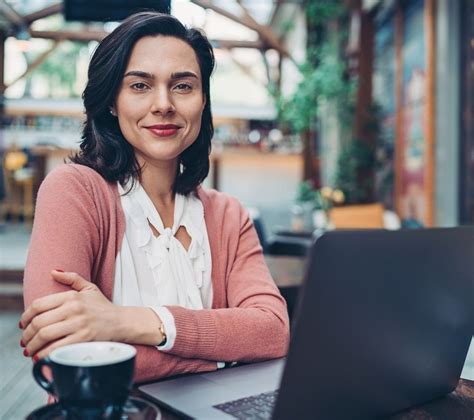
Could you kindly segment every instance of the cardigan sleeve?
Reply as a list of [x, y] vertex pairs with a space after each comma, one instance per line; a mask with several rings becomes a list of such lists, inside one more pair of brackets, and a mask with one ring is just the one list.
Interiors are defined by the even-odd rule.
[[254, 227], [247, 213], [239, 204], [240, 228], [236, 233], [238, 237], [235, 255], [229, 249], [221, 251], [225, 256], [219, 255], [218, 258], [227, 258], [228, 268], [218, 281], [225, 282], [227, 304], [228, 308], [195, 310], [176, 306], [168, 307], [175, 319], [177, 333], [175, 346], [167, 352], [184, 357], [196, 357], [208, 360], [250, 362], [281, 357], [286, 354], [289, 341], [289, 321], [285, 302], [278, 290], [265, 263], [262, 250]]
[[88, 193], [87, 186], [75, 170], [64, 165], [49, 174], [43, 182], [38, 192], [33, 229], [30, 242], [24, 276], [24, 299], [25, 307], [29, 306], [33, 300], [46, 295], [69, 290], [67, 286], [62, 285], [52, 279], [50, 272], [54, 269], [60, 269], [77, 273], [86, 279], [91, 279], [92, 269], [99, 241], [98, 227], [96, 221], [95, 208], [91, 194]]
[[159, 351], [153, 346], [135, 345], [137, 352], [134, 377], [134, 383], [140, 383], [147, 382], [181, 374], [201, 372], [208, 372], [217, 370], [217, 365], [215, 361], [203, 360], [195, 358], [185, 358]]
[[[66, 164], [49, 174], [42, 184], [38, 193], [34, 223], [24, 275], [24, 303], [27, 308], [35, 299], [51, 294], [70, 290], [70, 288], [53, 280], [50, 274], [51, 270], [58, 269], [77, 273], [88, 280], [93, 279], [93, 267], [100, 255], [101, 242], [99, 217], [96, 202], [91, 183], [75, 169]], [[216, 363], [195, 358], [184, 358], [160, 352], [153, 346], [136, 345], [137, 351], [135, 374], [135, 382], [155, 380], [166, 376], [201, 371], [211, 371], [216, 369]]]

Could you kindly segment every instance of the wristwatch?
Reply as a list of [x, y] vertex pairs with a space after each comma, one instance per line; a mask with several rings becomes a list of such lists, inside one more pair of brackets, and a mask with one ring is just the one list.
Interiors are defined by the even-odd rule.
[[165, 330], [164, 331], [164, 326], [163, 321], [160, 325], [159, 329], [161, 334], [162, 334], [163, 339], [162, 340], [158, 345], [158, 346], [162, 346], [166, 344], [167, 340], [167, 336]]

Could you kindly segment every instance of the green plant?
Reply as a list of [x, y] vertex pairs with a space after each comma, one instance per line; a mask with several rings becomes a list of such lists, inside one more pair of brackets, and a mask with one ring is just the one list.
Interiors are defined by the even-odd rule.
[[310, 202], [316, 200], [316, 193], [310, 181], [306, 180], [299, 183], [298, 186], [296, 198], [297, 203], [298, 202]]
[[296, 201], [300, 203], [312, 203], [313, 210], [322, 210], [327, 213], [335, 204], [342, 204], [345, 200], [345, 195], [343, 191], [339, 189], [333, 189], [327, 186], [316, 190], [311, 183], [312, 182], [306, 180], [301, 182], [298, 186]]
[[321, 101], [336, 100], [341, 114], [347, 114], [347, 105], [351, 103], [350, 99], [354, 93], [353, 84], [346, 76], [346, 65], [340, 53], [340, 47], [345, 41], [347, 33], [338, 29], [333, 31], [327, 31], [327, 21], [335, 21], [345, 14], [346, 8], [339, 0], [306, 0], [302, 2], [306, 12], [308, 40], [305, 62], [298, 67], [302, 77], [293, 95], [285, 99], [274, 86], [269, 86], [270, 93], [275, 97], [280, 121], [287, 125], [296, 132], [300, 133], [311, 129], [319, 116]]
[[[347, 32], [341, 28], [347, 27], [347, 5], [339, 0], [305, 0], [304, 4], [308, 23], [308, 39], [306, 61], [300, 67], [302, 79], [291, 98], [284, 98], [273, 88], [280, 120], [285, 125], [300, 133], [305, 140], [317, 144], [318, 124], [322, 103], [335, 103], [338, 123], [343, 134], [339, 141], [342, 146], [339, 153], [334, 183], [336, 187], [342, 190], [346, 198], [346, 202], [353, 203], [369, 201], [373, 198], [374, 182], [374, 171], [376, 166], [374, 141], [380, 134], [380, 116], [375, 107], [366, 111], [371, 118], [365, 118], [366, 126], [356, 134], [351, 134], [354, 129], [356, 80], [348, 76], [346, 60], [343, 52], [347, 44]], [[305, 147], [307, 154], [318, 147]]]
[[49, 86], [50, 96], [54, 89], [58, 85], [64, 89], [67, 97], [73, 97], [78, 95], [73, 88], [77, 78], [77, 60], [81, 49], [85, 48], [83, 44], [77, 42], [65, 41], [56, 48], [47, 59], [36, 68], [29, 77], [36, 75], [40, 75], [44, 77]]
[[277, 95], [276, 100], [280, 120], [287, 124], [295, 131], [300, 133], [311, 128], [312, 123], [319, 117], [320, 107], [321, 101], [334, 100], [338, 102], [340, 114], [347, 113], [347, 105], [350, 105], [353, 92], [353, 83], [345, 79], [345, 64], [339, 56], [336, 46], [329, 42], [325, 42], [320, 48], [314, 50], [313, 55], [318, 57], [319, 65], [315, 66], [307, 60], [300, 68], [302, 79], [295, 92], [291, 98], [284, 98], [280, 95]]
[[367, 193], [372, 187], [372, 182], [358, 182], [358, 175], [361, 171], [373, 169], [374, 161], [374, 154], [370, 147], [365, 143], [359, 140], [355, 139], [342, 147], [339, 153], [335, 178], [335, 185], [342, 190], [346, 198], [346, 203], [357, 203], [365, 200]]

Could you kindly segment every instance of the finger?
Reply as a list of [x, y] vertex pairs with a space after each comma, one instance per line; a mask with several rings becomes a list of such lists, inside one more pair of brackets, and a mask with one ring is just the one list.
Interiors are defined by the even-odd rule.
[[61, 305], [65, 302], [73, 297], [77, 292], [75, 291], [68, 291], [66, 292], [62, 292], [46, 296], [41, 298], [35, 299], [32, 303], [23, 313], [20, 320], [20, 324], [23, 329], [26, 329], [33, 318], [42, 313], [56, 308]]
[[35, 360], [44, 358], [50, 354], [55, 349], [66, 345], [71, 344], [77, 343], [85, 341], [80, 333], [74, 333], [76, 334], [69, 335], [49, 344], [45, 347], [38, 351], [34, 355]]
[[74, 335], [84, 335], [79, 328], [79, 324], [76, 319], [74, 320], [67, 320], [46, 326], [38, 331], [32, 338], [26, 346], [26, 354], [33, 355], [37, 353], [42, 349], [63, 338]]
[[69, 286], [75, 290], [80, 291], [90, 289], [96, 289], [95, 285], [89, 281], [86, 280], [78, 274], [73, 272], [61, 272], [54, 269], [51, 273], [54, 280], [65, 285]]
[[22, 338], [22, 342], [26, 347], [30, 341], [38, 332], [38, 331], [47, 326], [63, 321], [67, 318], [70, 313], [70, 309], [65, 305], [60, 305], [60, 306], [50, 310], [42, 313], [34, 317], [28, 325], [23, 331]]

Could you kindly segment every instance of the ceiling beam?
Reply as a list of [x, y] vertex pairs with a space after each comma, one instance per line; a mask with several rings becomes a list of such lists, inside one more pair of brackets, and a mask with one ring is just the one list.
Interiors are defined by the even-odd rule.
[[[5, 89], [6, 89], [5, 80], [5, 43], [7, 36], [5, 32], [4, 31], [0, 31], [0, 98], [3, 97]], [[0, 104], [0, 117], [3, 115], [4, 111], [4, 107]]]
[[249, 28], [249, 29], [256, 30], [255, 28], [250, 26], [239, 17], [228, 11], [216, 5], [210, 0], [191, 0], [191, 2], [205, 9], [209, 9], [231, 20]]
[[260, 24], [253, 18], [247, 9], [243, 4], [241, 0], [236, 0], [240, 7], [243, 13], [243, 20], [257, 29], [255, 29], [261, 37], [263, 39], [271, 46], [279, 51], [283, 55], [286, 57], [290, 57], [290, 55], [286, 48], [277, 36], [273, 32], [269, 26]]
[[65, 30], [51, 31], [44, 31], [30, 30], [29, 32], [32, 38], [50, 39], [52, 40], [59, 41], [66, 40], [83, 42], [96, 41], [100, 41], [108, 35], [109, 33], [105, 31], [94, 31], [90, 30], [76, 31]]
[[271, 85], [269, 84], [272, 83], [271, 76], [271, 72], [270, 65], [264, 51], [261, 51], [262, 60], [264, 65], [267, 79], [267, 85]]
[[[110, 32], [93, 30], [73, 31], [60, 30], [56, 31], [40, 31], [30, 30], [29, 32], [32, 38], [50, 39], [57, 41], [66, 40], [82, 42], [96, 41], [100, 41], [107, 36]], [[230, 49], [237, 48], [248, 48], [265, 49], [265, 45], [260, 41], [231, 40], [211, 39], [210, 41], [214, 48]]]
[[263, 50], [269, 48], [260, 41], [256, 41], [234, 40], [229, 40], [209, 39], [210, 42], [214, 48], [228, 49], [239, 48], [250, 48]]
[[23, 18], [26, 23], [30, 24], [37, 20], [62, 12], [63, 10], [63, 3], [57, 3], [40, 10], [37, 11], [24, 16]]
[[277, 0], [275, 4], [274, 2], [274, 6], [269, 22], [271, 24], [273, 23], [275, 18], [277, 15], [281, 6], [281, 1], [279, 0]]
[[[256, 41], [234, 40], [221, 40], [215, 39], [210, 41], [215, 48], [231, 49], [234, 48], [254, 48], [262, 50], [273, 48], [289, 58], [289, 54], [273, 33], [270, 28], [256, 22], [243, 7], [244, 17], [239, 17], [216, 5], [211, 0], [190, 0], [194, 3], [201, 7], [210, 9], [224, 16], [257, 32], [262, 40]], [[56, 41], [68, 40], [80, 42], [101, 41], [109, 33], [105, 31], [84, 29], [80, 31], [76, 30], [40, 31], [29, 29], [30, 36], [34, 38], [49, 39]], [[27, 15], [21, 16], [3, 0], [0, 0], [0, 13], [2, 13], [16, 26], [27, 26], [37, 20], [59, 13], [63, 12], [63, 3], [57, 3]]]
[[7, 86], [5, 87], [7, 88], [11, 86], [17, 82], [22, 79], [43, 63], [47, 58], [57, 47], [61, 42], [62, 41], [55, 41], [55, 43], [49, 49], [45, 51], [36, 58], [33, 62], [29, 63], [29, 64], [26, 70], [19, 76], [15, 79]]
[[238, 1], [243, 12], [243, 16], [241, 17], [234, 14], [216, 5], [210, 0], [191, 0], [191, 2], [205, 9], [211, 10], [248, 28], [257, 32], [260, 37], [269, 47], [274, 49], [284, 56], [289, 58], [294, 61], [286, 48], [268, 26], [259, 24], [249, 13], [242, 4]]
[[0, 0], [0, 14], [1, 14], [9, 21], [14, 25], [12, 26], [20, 27], [26, 25], [26, 23], [21, 15], [18, 14], [10, 5], [5, 2], [5, 0]]
[[244, 64], [234, 57], [230, 51], [229, 52], [231, 59], [235, 64], [242, 72], [253, 80], [260, 85], [266, 88], [268, 86], [254, 74], [252, 70], [252, 67], [245, 64]]

